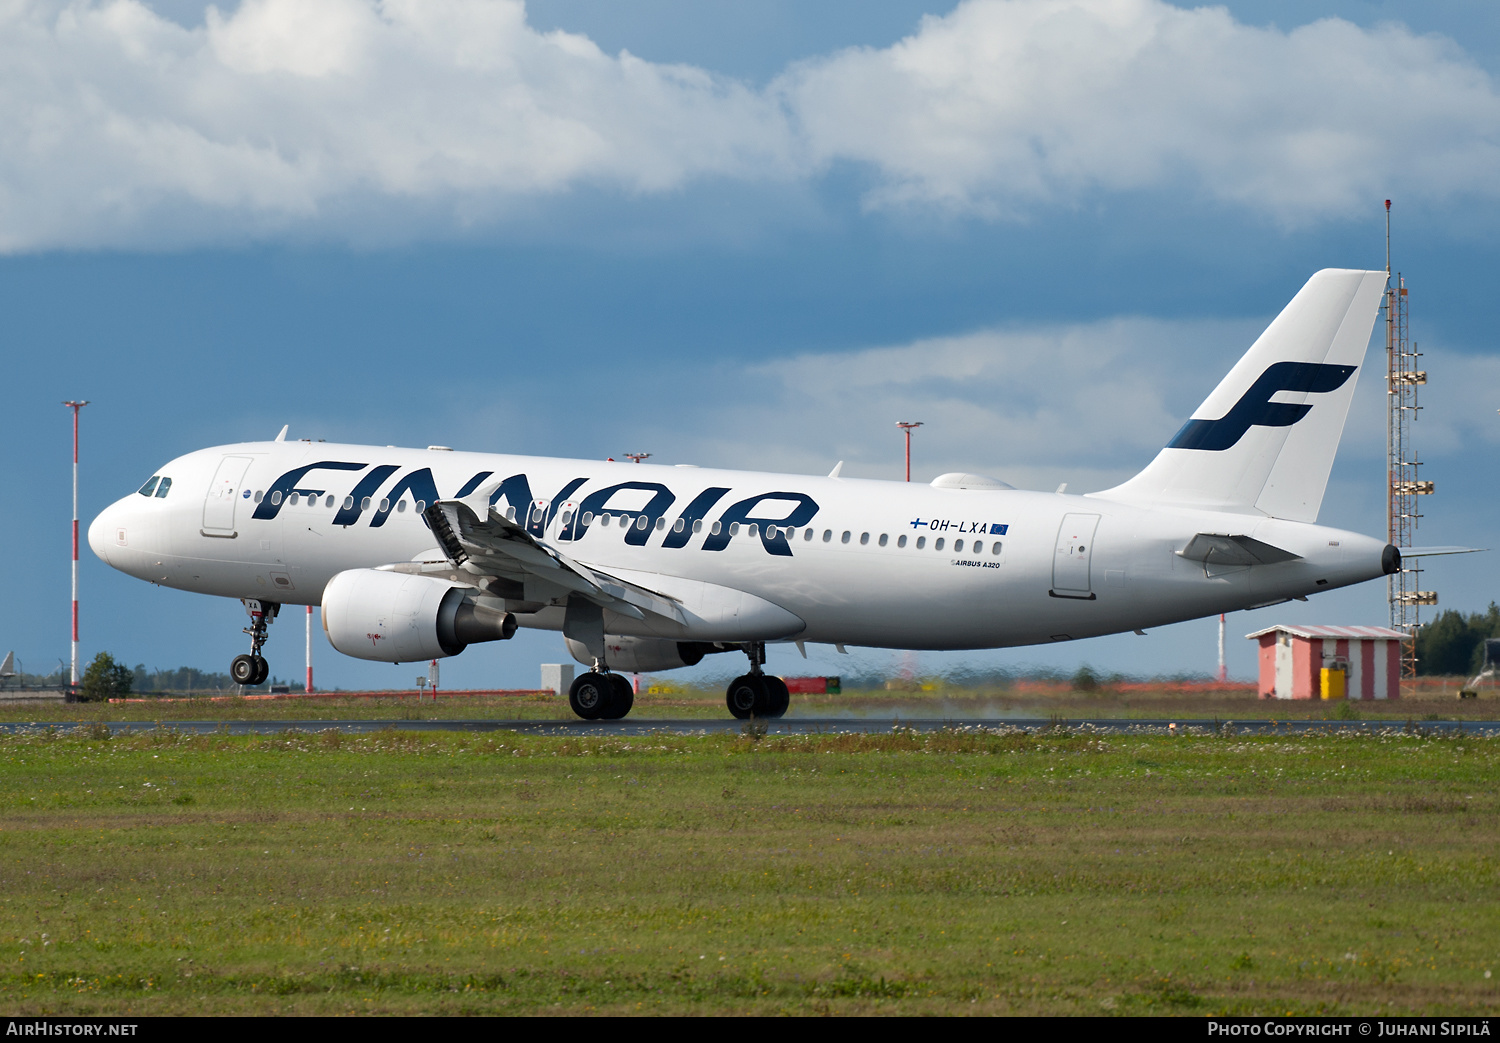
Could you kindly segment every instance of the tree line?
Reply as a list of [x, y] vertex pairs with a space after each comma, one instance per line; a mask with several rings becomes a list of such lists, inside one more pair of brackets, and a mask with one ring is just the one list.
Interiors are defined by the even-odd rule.
[[1435, 620], [1420, 627], [1416, 644], [1417, 670], [1418, 675], [1462, 675], [1471, 677], [1479, 673], [1483, 666], [1485, 639], [1500, 637], [1500, 607], [1492, 601], [1486, 611], [1466, 615], [1454, 610], [1443, 611]]
[[228, 674], [205, 672], [189, 667], [180, 667], [173, 670], [147, 670], [144, 664], [138, 664], [132, 669], [116, 662], [108, 652], [100, 652], [89, 665], [80, 681], [79, 697], [81, 701], [101, 701], [138, 694], [146, 695], [179, 692], [265, 693], [273, 685], [287, 684], [291, 691], [303, 691], [303, 684], [289, 684], [273, 677], [259, 686], [238, 686]]

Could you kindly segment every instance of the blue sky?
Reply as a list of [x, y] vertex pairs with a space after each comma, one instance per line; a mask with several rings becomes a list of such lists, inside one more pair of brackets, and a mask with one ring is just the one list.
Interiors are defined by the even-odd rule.
[[[291, 430], [294, 436], [603, 458], [638, 448], [666, 461], [824, 473], [839, 458], [857, 476], [899, 475], [897, 419], [918, 418], [914, 478], [965, 468], [1031, 488], [1101, 488], [1140, 469], [1314, 269], [1382, 265], [1381, 200], [1396, 198], [1395, 261], [1412, 283], [1412, 327], [1431, 371], [1417, 441], [1440, 493], [1426, 502], [1420, 542], [1500, 546], [1486, 475], [1500, 435], [1492, 313], [1500, 219], [1500, 14], [1484, 3], [1244, 3], [1203, 10], [1143, 0], [966, 3], [386, 3], [262, 0], [209, 12], [202, 3], [19, 4], [0, 28], [0, 329], [7, 359], [5, 556], [0, 645], [37, 670], [67, 655], [68, 398], [83, 397], [85, 519], [183, 451]], [[106, 648], [129, 663], [221, 669], [243, 644], [239, 604], [145, 586], [84, 557], [84, 654]], [[1205, 620], [1134, 637], [920, 660], [923, 669], [963, 663], [1173, 672], [1212, 670], [1215, 623]], [[1382, 533], [1383, 388], [1362, 380], [1321, 521]], [[1382, 622], [1380, 585], [1230, 618], [1232, 673], [1253, 674], [1248, 631], [1275, 621]], [[530, 685], [538, 661], [563, 658], [560, 639], [543, 634], [468, 652], [444, 665], [447, 684]], [[1496, 554], [1431, 563], [1443, 607], [1480, 610], [1496, 593]], [[411, 671], [352, 662], [323, 648], [318, 679], [325, 685], [394, 684]], [[815, 653], [809, 673], [892, 663], [892, 652]], [[277, 673], [298, 673], [301, 633], [278, 632], [268, 650]]]

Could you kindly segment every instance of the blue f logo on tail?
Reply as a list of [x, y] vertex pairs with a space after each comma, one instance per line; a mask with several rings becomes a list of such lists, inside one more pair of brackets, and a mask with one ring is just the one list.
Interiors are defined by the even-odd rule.
[[1190, 419], [1168, 444], [1168, 448], [1222, 451], [1234, 446], [1252, 426], [1287, 427], [1299, 422], [1312, 408], [1311, 404], [1273, 403], [1270, 397], [1280, 391], [1318, 393], [1332, 392], [1342, 386], [1358, 367], [1352, 366], [1284, 361], [1270, 365], [1221, 420]]

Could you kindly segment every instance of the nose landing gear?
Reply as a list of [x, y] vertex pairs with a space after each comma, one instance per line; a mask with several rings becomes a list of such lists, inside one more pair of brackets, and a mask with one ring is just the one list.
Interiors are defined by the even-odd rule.
[[231, 677], [238, 684], [252, 687], [263, 683], [269, 677], [269, 666], [266, 660], [260, 655], [260, 651], [268, 639], [267, 627], [276, 617], [281, 606], [277, 603], [260, 601], [253, 599], [241, 599], [251, 620], [251, 626], [244, 628], [243, 632], [251, 637], [251, 654], [236, 656], [230, 666]]
[[750, 673], [740, 676], [730, 683], [726, 695], [726, 704], [731, 714], [737, 719], [762, 718], [778, 718], [784, 715], [789, 706], [789, 691], [785, 681], [778, 677], [763, 673], [762, 668], [765, 658], [764, 642], [750, 642], [743, 647], [750, 660]]

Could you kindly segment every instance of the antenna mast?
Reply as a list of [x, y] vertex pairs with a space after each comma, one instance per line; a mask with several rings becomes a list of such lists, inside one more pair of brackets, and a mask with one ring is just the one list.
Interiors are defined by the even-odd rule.
[[[1411, 426], [1420, 408], [1417, 389], [1427, 381], [1427, 372], [1416, 368], [1422, 355], [1409, 341], [1408, 292], [1401, 273], [1392, 274], [1390, 258], [1390, 200], [1386, 200], [1386, 270], [1388, 279], [1384, 302], [1386, 337], [1388, 400], [1387, 445], [1388, 513], [1388, 542], [1400, 549], [1410, 549], [1420, 517], [1416, 497], [1434, 493], [1434, 482], [1418, 480], [1420, 461], [1413, 445]], [[1421, 569], [1404, 557], [1401, 570], [1387, 578], [1390, 626], [1410, 635], [1402, 645], [1401, 670], [1403, 679], [1414, 677], [1417, 664], [1415, 640], [1421, 624], [1420, 607], [1437, 605], [1437, 592], [1418, 590]]]

